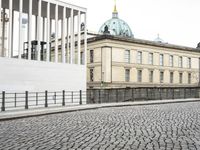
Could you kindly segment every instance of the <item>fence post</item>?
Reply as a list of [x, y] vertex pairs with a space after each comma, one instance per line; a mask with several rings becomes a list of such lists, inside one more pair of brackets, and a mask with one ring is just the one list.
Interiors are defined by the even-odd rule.
[[38, 93], [36, 91], [36, 106], [38, 106]]
[[162, 97], [161, 88], [159, 88], [160, 90], [160, 100], [162, 100]]
[[25, 94], [25, 109], [28, 109], [28, 91], [26, 91]]
[[135, 90], [136, 89], [132, 88], [132, 100], [135, 101]]
[[82, 90], [80, 90], [80, 100], [79, 104], [82, 105]]
[[62, 102], [62, 106], [65, 106], [65, 90], [63, 90], [62, 93], [62, 99], [63, 97]]
[[186, 88], [184, 88], [184, 99], [186, 99]]
[[124, 98], [123, 102], [125, 102], [126, 98], [126, 89], [124, 89]]
[[48, 91], [45, 91], [45, 107], [48, 107]]
[[5, 91], [3, 91], [2, 94], [2, 104], [1, 111], [5, 111]]
[[157, 93], [156, 95], [157, 91], [157, 88], [155, 86], [153, 89], [153, 94], [152, 98], [154, 95], [154, 98], [152, 99], [157, 100]]
[[146, 89], [146, 95], [147, 95], [146, 99], [149, 100], [148, 87]]
[[17, 93], [15, 93], [15, 107], [18, 105], [16, 104], [17, 102]]
[[110, 101], [110, 89], [106, 90], [108, 91], [108, 96], [107, 94], [108, 100], [107, 102], [109, 103]]
[[101, 89], [97, 90], [99, 91], [99, 105], [101, 102]]
[[172, 99], [174, 99], [174, 97], [175, 89], [173, 87], [172, 92]]
[[116, 102], [118, 102], [118, 89], [116, 89]]
[[54, 104], [56, 104], [57, 95], [55, 91], [54, 94]]

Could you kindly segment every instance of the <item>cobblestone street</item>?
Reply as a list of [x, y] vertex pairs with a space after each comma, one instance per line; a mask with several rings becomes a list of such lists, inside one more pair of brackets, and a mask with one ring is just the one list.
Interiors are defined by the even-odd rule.
[[83, 149], [88, 150], [105, 149], [109, 150], [116, 149], [128, 149], [132, 150], [143, 149], [168, 149], [180, 149], [184, 150], [191, 149], [200, 149], [200, 103], [195, 102], [193, 103], [182, 103], [158, 105], [134, 106], [126, 107], [106, 108], [58, 114], [36, 117], [0, 122], [0, 150], [6, 150], [8, 149], [13, 150], [17, 149], [24, 150], [28, 149], [31, 150], [51, 150], [64, 149], [62, 150], [71, 149]]

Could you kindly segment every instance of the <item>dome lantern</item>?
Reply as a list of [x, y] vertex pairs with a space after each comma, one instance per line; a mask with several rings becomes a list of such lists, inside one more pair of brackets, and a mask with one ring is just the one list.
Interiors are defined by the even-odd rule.
[[112, 14], [112, 18], [118, 18], [118, 13], [116, 5], [116, 0], [115, 1], [114, 9]]

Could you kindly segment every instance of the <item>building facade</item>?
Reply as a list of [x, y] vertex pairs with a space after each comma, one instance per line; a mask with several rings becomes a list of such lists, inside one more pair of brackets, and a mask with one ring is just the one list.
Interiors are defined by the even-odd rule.
[[[83, 33], [83, 45], [82, 53], [85, 53], [83, 59], [86, 60], [87, 40], [86, 24], [87, 12], [86, 8], [81, 7], [67, 3], [63, 0], [0, 0], [0, 8], [6, 12], [8, 16], [8, 32], [4, 34], [7, 39], [7, 49], [0, 49], [0, 91], [41, 91], [48, 90], [52, 91], [61, 90], [77, 91], [81, 90], [86, 91], [86, 64], [80, 63], [81, 47], [81, 22], [83, 22], [85, 27]], [[28, 29], [24, 29], [22, 25], [24, 16], [26, 17]], [[77, 42], [75, 43], [74, 37], [77, 32]], [[77, 46], [77, 50], [75, 55], [75, 46]], [[54, 35], [54, 41], [52, 41], [52, 35]], [[61, 49], [61, 55], [59, 55], [59, 49]], [[61, 39], [61, 43], [59, 46], [59, 39]], [[54, 57], [51, 58], [52, 53], [54, 53]], [[75, 61], [75, 56], [77, 56], [77, 61]], [[27, 38], [22, 37], [26, 34]], [[0, 18], [2, 21], [2, 14]], [[0, 24], [2, 31], [2, 24]], [[24, 35], [23, 32], [27, 32]]]
[[[88, 32], [87, 49], [87, 88], [118, 88], [141, 87], [184, 86], [197, 86], [199, 83], [199, 68], [200, 46], [193, 48], [165, 43], [159, 36], [153, 41], [144, 40], [135, 38], [130, 28], [126, 22], [118, 17], [118, 13], [115, 5], [112, 17], [101, 26], [98, 34]], [[82, 45], [80, 57], [77, 55], [78, 51], [78, 45], [75, 45], [75, 63], [80, 59], [80, 63], [84, 63], [84, 52], [83, 54], [84, 45]], [[62, 40], [60, 38], [59, 43], [59, 61], [61, 61], [62, 50], [61, 49]], [[75, 40], [75, 44], [78, 40], [76, 33]], [[54, 57], [54, 53], [51, 54], [52, 58]], [[82, 39], [82, 44], [83, 43], [83, 36]]]
[[88, 39], [88, 54], [87, 63], [88, 61], [87, 74], [88, 88], [124, 88], [128, 87], [149, 86], [197, 86], [199, 82], [199, 67], [200, 49], [196, 48], [191, 48], [156, 42], [137, 39], [121, 37], [118, 37], [110, 35], [100, 35], [93, 38]]
[[197, 86], [199, 83], [199, 69], [200, 47], [192, 48], [164, 43], [162, 39], [158, 36], [154, 41], [150, 41], [138, 39], [134, 38], [134, 37], [130, 28], [126, 22], [120, 19], [119, 19], [117, 10], [115, 5], [113, 13], [112, 18], [104, 23], [99, 30], [99, 34], [94, 37], [88, 39], [87, 66], [87, 88], [120, 88], [152, 86], [154, 87], [169, 86]]

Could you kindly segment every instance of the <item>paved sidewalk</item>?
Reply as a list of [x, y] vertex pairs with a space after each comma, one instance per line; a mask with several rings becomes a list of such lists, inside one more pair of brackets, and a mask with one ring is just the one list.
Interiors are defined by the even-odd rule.
[[30, 117], [45, 115], [52, 114], [69, 112], [96, 109], [110, 107], [118, 107], [144, 105], [155, 105], [173, 103], [178, 103], [195, 102], [200, 101], [200, 99], [197, 99], [193, 98], [191, 99], [184, 99], [166, 100], [159, 100], [143, 101], [127, 102], [111, 103], [95, 104], [79, 105], [73, 106], [57, 107], [41, 108], [25, 110], [14, 111], [10, 111], [0, 112], [0, 121], [15, 119]]

